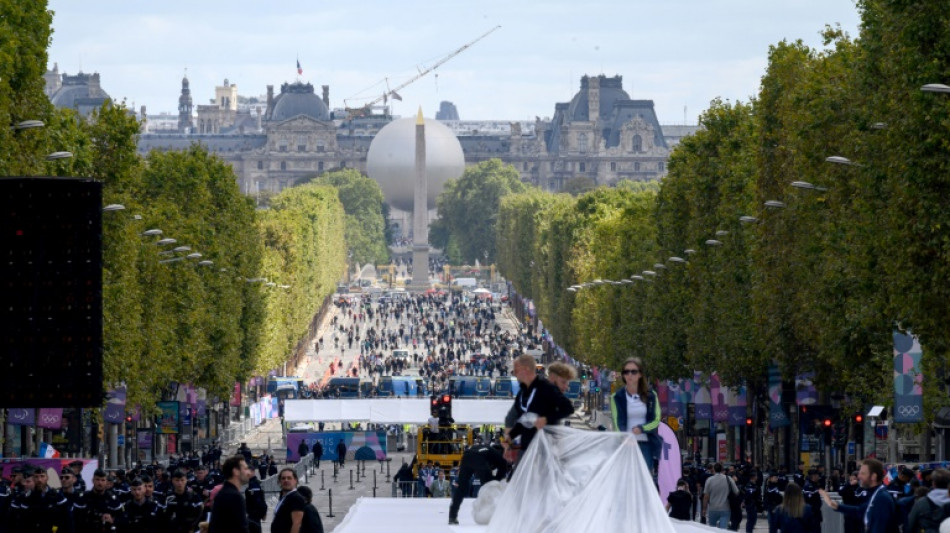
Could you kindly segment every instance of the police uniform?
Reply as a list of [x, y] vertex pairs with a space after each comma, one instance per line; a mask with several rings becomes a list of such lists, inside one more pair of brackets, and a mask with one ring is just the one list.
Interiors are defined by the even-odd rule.
[[262, 523], [267, 513], [268, 508], [259, 479], [255, 476], [249, 480], [248, 487], [245, 491], [245, 497], [249, 526], [251, 533], [260, 533], [262, 530]]
[[126, 533], [155, 533], [164, 532], [165, 528], [161, 527], [161, 521], [163, 514], [163, 508], [157, 503], [151, 500], [146, 499], [140, 504], [133, 499], [126, 503], [117, 523], [119, 531]]
[[202, 514], [203, 499], [190, 489], [186, 488], [183, 494], [177, 494], [173, 490], [169, 492], [164, 501], [164, 517], [170, 533], [194, 533]]
[[57, 491], [48, 487], [43, 491], [35, 490], [18, 494], [11, 504], [9, 522], [12, 526], [11, 531], [24, 532], [70, 531], [72, 527], [72, 518], [68, 501]]
[[102, 493], [94, 491], [84, 492], [73, 506], [74, 519], [77, 533], [101, 533], [116, 530], [112, 525], [103, 523], [103, 514], [109, 514], [115, 521], [122, 512], [122, 504], [111, 490], [107, 490]]

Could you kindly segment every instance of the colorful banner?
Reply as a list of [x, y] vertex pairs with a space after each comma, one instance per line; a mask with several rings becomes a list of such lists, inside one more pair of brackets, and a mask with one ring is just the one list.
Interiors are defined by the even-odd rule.
[[669, 411], [669, 388], [666, 381], [658, 381], [655, 386], [656, 393], [661, 407], [661, 416], [665, 417], [670, 416]]
[[311, 450], [315, 442], [319, 441], [323, 448], [322, 460], [335, 461], [339, 459], [337, 449], [338, 444], [342, 439], [347, 447], [347, 458], [353, 460], [377, 460], [381, 461], [386, 459], [386, 431], [362, 432], [327, 432], [287, 433], [287, 462], [295, 462], [301, 460], [297, 451], [301, 441], [305, 441]]
[[232, 395], [230, 401], [230, 406], [234, 407], [238, 407], [242, 405], [241, 396], [241, 386], [240, 382], [235, 382]]
[[153, 440], [153, 432], [149, 429], [143, 429], [139, 428], [136, 433], [136, 443], [138, 455], [138, 460], [144, 463], [148, 463], [152, 461]]
[[782, 376], [779, 368], [775, 363], [769, 365], [768, 374], [769, 420], [769, 428], [774, 429], [788, 426], [791, 422], [787, 416], [781, 403], [782, 397]]
[[686, 410], [682, 399], [682, 395], [679, 384], [673, 381], [668, 381], [669, 395], [669, 416], [671, 416], [679, 418], [685, 416]]
[[714, 372], [710, 377], [710, 393], [711, 397], [714, 422], [728, 422], [729, 412], [727, 400], [728, 394], [728, 388], [721, 387], [718, 375]]
[[103, 411], [103, 421], [107, 423], [118, 424], [124, 422], [126, 399], [126, 388], [124, 387], [118, 387], [108, 393], [108, 399], [105, 407]]
[[695, 415], [697, 420], [712, 420], [713, 416], [712, 402], [709, 390], [706, 386], [702, 385], [697, 389], [694, 397], [695, 409]]
[[[160, 411], [156, 421], [156, 433], [165, 434], [177, 434], [179, 431], [179, 402], [175, 401], [163, 401], [156, 404]], [[168, 453], [174, 453], [170, 451]]]
[[658, 480], [659, 493], [664, 505], [667, 503], [667, 498], [670, 493], [676, 490], [677, 481], [682, 477], [682, 462], [680, 448], [675, 434], [671, 428], [666, 424], [661, 422], [658, 429], [658, 434], [663, 440], [663, 444], [658, 463]]
[[747, 390], [745, 386], [739, 386], [737, 389], [728, 389], [732, 399], [729, 405], [729, 426], [744, 426], [747, 410]]
[[198, 400], [196, 406], [197, 413], [197, 417], [202, 418], [206, 416], [207, 408], [207, 400]]
[[807, 406], [816, 404], [818, 399], [817, 390], [813, 384], [814, 372], [796, 375], [796, 406]]
[[895, 399], [893, 414], [895, 423], [915, 423], [923, 421], [922, 374], [921, 367], [922, 350], [917, 338], [908, 333], [906, 334], [894, 331], [893, 335], [894, 345], [894, 372], [893, 376]]
[[35, 414], [35, 409], [12, 408], [7, 411], [7, 423], [13, 425], [30, 426], [34, 425], [36, 420]]
[[59, 430], [63, 427], [63, 408], [40, 408], [37, 417], [37, 426], [48, 429]]

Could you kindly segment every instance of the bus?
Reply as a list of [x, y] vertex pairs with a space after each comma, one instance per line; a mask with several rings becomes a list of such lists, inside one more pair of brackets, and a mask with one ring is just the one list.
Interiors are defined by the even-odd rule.
[[297, 399], [302, 397], [302, 392], [310, 393], [305, 388], [303, 378], [295, 377], [276, 376], [268, 378], [266, 385], [266, 392], [281, 399]]
[[516, 378], [509, 376], [500, 376], [495, 379], [493, 390], [494, 396], [497, 398], [512, 398], [516, 396], [520, 389], [520, 384]]
[[453, 397], [462, 398], [470, 398], [485, 397], [489, 396], [492, 390], [491, 380], [487, 377], [469, 376], [454, 376], [449, 379], [449, 392]]
[[338, 377], [331, 378], [324, 389], [324, 397], [331, 398], [360, 398], [360, 382], [359, 378], [347, 378]]
[[382, 376], [378, 383], [378, 397], [422, 397], [427, 396], [426, 388], [422, 379], [410, 376]]

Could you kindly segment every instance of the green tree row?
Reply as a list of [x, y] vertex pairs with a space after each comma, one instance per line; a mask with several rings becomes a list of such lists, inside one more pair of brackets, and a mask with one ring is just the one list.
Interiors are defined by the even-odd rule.
[[[676, 147], [658, 194], [597, 190], [576, 198], [533, 191], [502, 199], [497, 226], [499, 269], [523, 295], [533, 298], [543, 323], [579, 361], [616, 366], [626, 355], [642, 355], [656, 378], [683, 378], [693, 371], [718, 372], [726, 385], [744, 382], [761, 392], [769, 362], [777, 362], [786, 378], [813, 371], [819, 388], [861, 403], [893, 401], [893, 330], [912, 330], [924, 347], [924, 410], [931, 416], [947, 397], [937, 393], [949, 371], [946, 354], [950, 331], [950, 199], [950, 95], [921, 90], [925, 84], [950, 82], [950, 4], [943, 2], [906, 3], [893, 0], [860, 1], [861, 35], [855, 40], [836, 28], [824, 29], [824, 46], [818, 50], [797, 42], [780, 42], [768, 50], [768, 67], [757, 96], [749, 103], [714, 102], [700, 118], [701, 130]], [[599, 284], [571, 292], [569, 286], [598, 279], [630, 279], [633, 283]]]

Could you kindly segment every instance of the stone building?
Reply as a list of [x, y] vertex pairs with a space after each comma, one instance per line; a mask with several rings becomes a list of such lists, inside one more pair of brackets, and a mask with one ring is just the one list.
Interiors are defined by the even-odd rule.
[[99, 109], [110, 97], [102, 88], [100, 84], [100, 77], [98, 73], [87, 74], [80, 72], [76, 75], [60, 74], [58, 68], [58, 64], [54, 64], [53, 70], [49, 70], [44, 74], [45, 86], [45, 92], [55, 106], [60, 108], [73, 109], [83, 116], [87, 116], [95, 110]]
[[[697, 130], [695, 125], [661, 126], [651, 100], [632, 100], [623, 89], [621, 76], [581, 77], [580, 89], [569, 102], [555, 104], [553, 117], [529, 122], [486, 121], [445, 121], [460, 139], [468, 166], [495, 157], [515, 166], [525, 181], [553, 191], [562, 190], [571, 178], [587, 178], [599, 185], [611, 185], [620, 180], [651, 181], [663, 178], [670, 151], [681, 138]], [[216, 89], [213, 104], [197, 106], [196, 126], [190, 134], [147, 133], [140, 136], [139, 151], [181, 149], [198, 142], [233, 165], [244, 193], [277, 192], [299, 180], [330, 170], [349, 167], [365, 172], [366, 154], [375, 133], [392, 120], [388, 115], [345, 119], [342, 112], [330, 113], [329, 87], [324, 85], [319, 96], [311, 83], [284, 83], [276, 96], [273, 86], [268, 86], [265, 111], [241, 109], [235, 103], [238, 99], [237, 86], [227, 81]], [[183, 97], [188, 86], [183, 80]]]

